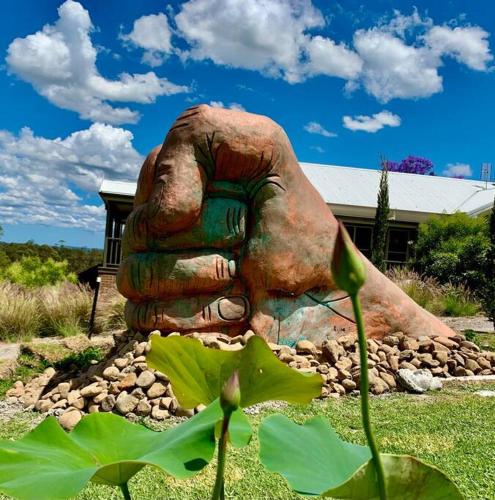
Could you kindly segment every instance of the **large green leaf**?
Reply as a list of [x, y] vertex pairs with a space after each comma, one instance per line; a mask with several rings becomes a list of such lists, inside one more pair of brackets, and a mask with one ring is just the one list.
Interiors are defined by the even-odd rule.
[[[340, 439], [327, 421], [320, 417], [314, 418], [300, 426], [282, 415], [275, 415], [267, 418], [262, 422], [259, 432], [261, 461], [268, 470], [279, 473], [286, 478], [292, 489], [301, 494], [343, 499], [366, 500], [379, 499], [374, 467], [367, 447], [351, 444]], [[382, 458], [387, 487], [387, 500], [457, 500], [463, 498], [456, 486], [437, 468], [426, 464], [413, 457], [382, 454]]]
[[[104, 413], [94, 414], [84, 417], [70, 434], [66, 433], [53, 417], [48, 417], [35, 429], [18, 441], [0, 441], [0, 491], [21, 499], [54, 499], [74, 496], [91, 480], [116, 486], [124, 484], [145, 465], [153, 465], [178, 478], [187, 478], [199, 471], [211, 460], [215, 447], [215, 425], [223, 416], [219, 402], [215, 401], [203, 411], [181, 424], [162, 432], [156, 432], [112, 414]], [[247, 431], [245, 427], [232, 439], [242, 443], [246, 439]]]
[[356, 470], [368, 461], [371, 455], [367, 447], [353, 444], [342, 441], [326, 420], [321, 417], [314, 418], [301, 425], [296, 424], [286, 417], [281, 415], [272, 415], [263, 420], [259, 429], [260, 451], [260, 459], [262, 463], [269, 471], [278, 473], [286, 478], [292, 489], [301, 494], [308, 495], [319, 495], [329, 489], [341, 484], [354, 474]]
[[[412, 456], [400, 455], [381, 454], [386, 482], [387, 500], [462, 500], [463, 496], [453, 482], [442, 472], [437, 468], [423, 462]], [[341, 499], [370, 500], [379, 499], [373, 464], [369, 461], [366, 465], [362, 466], [347, 482], [339, 487], [326, 491], [322, 496]]]
[[319, 374], [305, 374], [292, 369], [280, 361], [272, 352], [264, 340], [259, 337], [251, 337], [245, 347], [237, 351], [223, 351], [204, 347], [198, 339], [177, 336], [165, 337], [154, 336], [151, 341], [151, 350], [146, 357], [148, 365], [166, 374], [171, 381], [175, 395], [183, 407], [192, 408], [200, 404], [208, 404], [219, 397], [225, 383], [234, 371], [238, 370], [241, 395], [241, 406], [245, 407], [268, 400], [284, 400], [291, 403], [307, 403], [320, 394], [323, 380]]

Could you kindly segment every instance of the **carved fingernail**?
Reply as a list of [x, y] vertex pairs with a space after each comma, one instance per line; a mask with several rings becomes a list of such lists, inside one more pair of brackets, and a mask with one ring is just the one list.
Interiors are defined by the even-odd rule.
[[218, 313], [221, 318], [226, 321], [236, 321], [240, 320], [244, 318], [248, 311], [248, 306], [247, 299], [242, 296], [234, 296], [230, 297], [225, 297], [219, 300], [218, 305]]
[[228, 263], [228, 272], [230, 277], [232, 278], [236, 277], [237, 272], [235, 260], [229, 260]]

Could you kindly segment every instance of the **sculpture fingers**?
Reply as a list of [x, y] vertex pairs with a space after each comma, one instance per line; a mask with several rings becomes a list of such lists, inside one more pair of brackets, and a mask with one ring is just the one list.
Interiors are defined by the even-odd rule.
[[202, 254], [186, 253], [150, 253], [133, 254], [123, 261], [117, 275], [117, 287], [120, 293], [130, 300], [139, 301], [205, 293], [222, 291], [228, 288], [233, 282], [237, 274], [237, 266], [232, 254], [211, 252]]
[[150, 228], [145, 207], [144, 205], [134, 210], [127, 220], [123, 241], [123, 252], [125, 256], [133, 252], [155, 251], [176, 249], [181, 250], [186, 249], [209, 248], [221, 249], [237, 247], [245, 240], [246, 231], [247, 205], [239, 200], [213, 197], [205, 200], [200, 214], [194, 223], [184, 231], [169, 234], [157, 235]]
[[152, 192], [156, 168], [156, 160], [160, 151], [163, 146], [158, 145], [147, 156], [141, 168], [137, 184], [137, 188], [134, 200], [134, 208], [135, 208], [147, 202]]
[[125, 309], [125, 316], [128, 326], [142, 332], [147, 332], [158, 329], [164, 332], [177, 331], [191, 331], [215, 328], [219, 331], [224, 327], [228, 328], [246, 323], [250, 310], [249, 303], [246, 297], [242, 295], [223, 295], [219, 296], [205, 295], [197, 295], [192, 297], [186, 297], [138, 303], [127, 301]]

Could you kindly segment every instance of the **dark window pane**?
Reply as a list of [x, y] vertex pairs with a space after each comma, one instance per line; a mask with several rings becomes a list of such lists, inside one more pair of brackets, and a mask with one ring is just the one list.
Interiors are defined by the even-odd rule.
[[356, 233], [354, 241], [359, 250], [363, 252], [371, 250], [372, 234], [372, 228], [370, 227], [356, 226]]
[[407, 254], [408, 243], [409, 239], [409, 231], [401, 229], [391, 229], [389, 233], [389, 252], [399, 252]]
[[386, 260], [397, 262], [405, 262], [407, 259], [407, 255], [406, 253], [390, 252], [388, 254], [388, 259]]

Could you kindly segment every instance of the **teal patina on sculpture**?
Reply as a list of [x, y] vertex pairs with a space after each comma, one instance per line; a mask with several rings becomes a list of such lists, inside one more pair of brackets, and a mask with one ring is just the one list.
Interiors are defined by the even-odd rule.
[[[186, 332], [198, 331], [237, 334], [249, 328], [269, 340], [308, 338], [317, 341], [343, 330], [355, 331], [351, 301], [333, 282], [330, 266], [338, 225], [328, 206], [302, 172], [287, 136], [281, 127], [267, 117], [201, 105], [189, 108], [174, 122], [163, 143], [149, 154], [140, 173], [134, 208], [127, 222], [124, 237], [124, 260], [120, 267], [117, 281], [120, 292], [127, 297], [126, 318], [130, 327], [144, 332], [158, 329], [165, 333], [173, 331]], [[409, 335], [449, 336], [454, 333], [437, 319], [419, 307], [363, 257], [369, 278], [362, 290], [363, 309], [368, 335], [378, 337], [399, 330]]]

